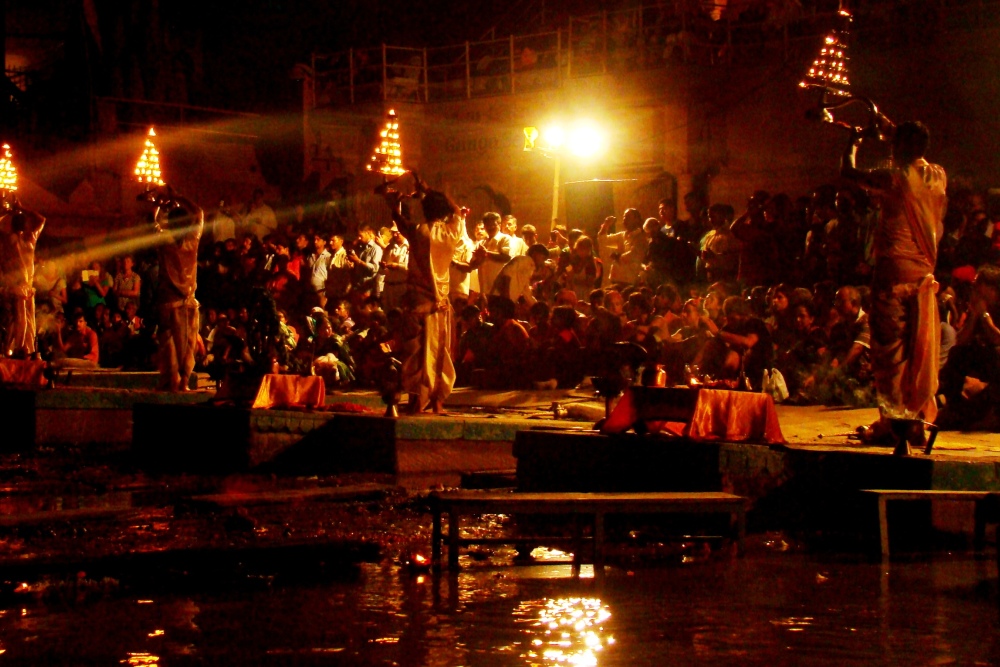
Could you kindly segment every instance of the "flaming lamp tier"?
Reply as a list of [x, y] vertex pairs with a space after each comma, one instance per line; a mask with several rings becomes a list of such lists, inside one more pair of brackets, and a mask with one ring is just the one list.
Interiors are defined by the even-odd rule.
[[385, 123], [380, 133], [380, 141], [375, 148], [370, 161], [366, 167], [368, 171], [380, 173], [386, 176], [397, 176], [405, 173], [402, 165], [398, 126], [398, 121], [394, 110], [390, 109]]
[[152, 139], [156, 136], [154, 129], [150, 127], [145, 143], [144, 149], [136, 165], [135, 172], [138, 182], [144, 184], [148, 187], [160, 186], [164, 185], [161, 175], [159, 153]]
[[6, 143], [2, 145], [2, 155], [0, 155], [0, 195], [5, 197], [18, 189], [17, 184], [17, 172], [12, 160], [12, 154], [10, 146]]

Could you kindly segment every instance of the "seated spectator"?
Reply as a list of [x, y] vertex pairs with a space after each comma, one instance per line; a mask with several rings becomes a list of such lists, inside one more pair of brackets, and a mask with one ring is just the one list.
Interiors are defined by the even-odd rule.
[[[591, 316], [586, 326], [584, 334], [584, 341], [586, 349], [594, 351], [605, 350], [615, 343], [622, 340], [623, 328], [623, 323], [620, 315], [623, 307], [621, 294], [615, 290], [610, 291], [607, 295], [601, 290], [594, 290], [591, 295]], [[614, 302], [619, 314], [614, 314], [602, 304]]]
[[131, 335], [127, 324], [124, 320], [120, 311], [114, 309], [110, 314], [110, 322], [99, 337], [100, 358], [103, 366], [114, 368], [122, 366], [124, 362], [124, 353], [127, 342]]
[[334, 333], [327, 315], [320, 309], [315, 309], [312, 316], [315, 321], [315, 333], [312, 339], [312, 364], [315, 374], [323, 378], [326, 385], [330, 387], [335, 387], [343, 383], [351, 382], [354, 378], [352, 367], [353, 361], [349, 350], [342, 337], [338, 336]]
[[831, 368], [842, 368], [849, 373], [870, 375], [870, 332], [867, 313], [862, 310], [860, 292], [854, 287], [846, 286], [837, 291], [834, 306], [840, 320], [831, 332], [829, 341], [830, 363]]
[[484, 369], [491, 353], [494, 328], [492, 324], [484, 321], [480, 309], [474, 305], [467, 305], [459, 314], [463, 331], [459, 340], [456, 357], [457, 386], [467, 386], [478, 378], [473, 373], [479, 369]]
[[60, 368], [97, 368], [99, 360], [99, 341], [96, 332], [90, 328], [82, 311], [77, 311], [71, 321], [66, 322], [70, 327], [66, 332], [59, 328], [56, 333], [56, 357], [52, 363], [53, 367]]
[[530, 326], [528, 332], [531, 345], [533, 351], [543, 350], [550, 339], [552, 334], [550, 319], [550, 309], [547, 303], [542, 301], [538, 301], [531, 305], [528, 315], [528, 320]]
[[653, 302], [654, 311], [652, 323], [659, 328], [662, 334], [671, 334], [682, 326], [681, 315], [684, 303], [677, 288], [673, 283], [667, 282], [657, 287]]
[[350, 335], [354, 329], [355, 323], [351, 318], [351, 303], [346, 299], [341, 298], [335, 302], [330, 318], [330, 323], [335, 334], [346, 337]]
[[[870, 332], [867, 313], [861, 308], [861, 292], [854, 287], [846, 286], [836, 291], [833, 315], [838, 321], [830, 330], [827, 357], [829, 361], [827, 369], [818, 371], [816, 400], [822, 404], [861, 407], [874, 405], [875, 397], [870, 358]], [[818, 308], [814, 311], [818, 316], [820, 312]]]
[[763, 321], [758, 318], [752, 317], [748, 301], [740, 297], [728, 297], [723, 304], [725, 319], [725, 325], [714, 338], [710, 340], [703, 351], [703, 359], [700, 365], [712, 376], [729, 379], [734, 379], [744, 373], [753, 391], [761, 391], [763, 372], [773, 367], [773, 347], [769, 332]]
[[990, 313], [1000, 311], [1000, 268], [990, 265], [979, 267], [965, 325], [959, 334], [956, 345], [951, 351], [947, 365], [941, 370], [939, 393], [945, 397], [945, 404], [938, 417], [938, 425], [945, 429], [980, 430], [1000, 431], [1000, 351], [1000, 329]]
[[490, 353], [485, 361], [487, 388], [510, 389], [526, 386], [528, 378], [525, 365], [530, 350], [528, 333], [522, 324], [515, 319], [515, 305], [511, 300], [494, 296], [489, 299], [489, 311], [494, 330]]
[[653, 309], [652, 304], [647, 295], [641, 292], [633, 292], [629, 296], [626, 306], [626, 312], [629, 318], [623, 330], [623, 337], [626, 341], [636, 343], [645, 348], [651, 357], [658, 355], [660, 339], [667, 337], [653, 322]]
[[558, 306], [552, 310], [551, 325], [552, 334], [545, 358], [547, 364], [539, 368], [543, 377], [538, 380], [556, 379], [558, 388], [575, 388], [585, 377], [585, 370], [581, 360], [581, 344], [578, 334], [579, 317], [577, 312], [569, 306]]
[[790, 287], [784, 284], [775, 285], [767, 294], [768, 308], [768, 316], [765, 320], [774, 342], [779, 352], [787, 351], [797, 340], [796, 312], [792, 300], [792, 291]]
[[565, 256], [565, 261], [560, 263], [558, 280], [563, 287], [573, 291], [578, 301], [587, 299], [592, 290], [600, 287], [603, 279], [603, 266], [600, 260], [595, 256], [593, 242], [590, 238], [581, 234], [575, 241], [572, 252]]
[[114, 278], [105, 271], [100, 261], [93, 261], [90, 266], [90, 269], [83, 272], [81, 277], [86, 295], [87, 301], [85, 308], [85, 313], [92, 313], [97, 304], [107, 305], [106, 297], [114, 284]]
[[681, 326], [664, 342], [660, 358], [667, 373], [669, 382], [678, 382], [682, 380], [684, 367], [695, 362], [698, 355], [711, 336], [718, 332], [718, 328], [693, 298], [683, 304], [678, 322]]
[[792, 340], [786, 349], [779, 351], [776, 364], [784, 376], [792, 402], [811, 403], [815, 401], [816, 372], [823, 360], [826, 352], [827, 339], [824, 330], [816, 324], [816, 311], [812, 302], [803, 302], [793, 307], [795, 322]]

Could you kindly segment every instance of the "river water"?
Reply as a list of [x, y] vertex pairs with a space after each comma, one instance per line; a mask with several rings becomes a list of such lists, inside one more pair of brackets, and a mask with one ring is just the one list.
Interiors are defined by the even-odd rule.
[[464, 559], [459, 575], [417, 573], [392, 562], [359, 566], [331, 580], [288, 583], [267, 579], [213, 591], [144, 593], [122, 587], [87, 596], [53, 595], [0, 609], [0, 665], [96, 664], [111, 665], [391, 665], [408, 666], [511, 665], [1000, 665], [1000, 609], [995, 558], [945, 554], [880, 564], [851, 555], [817, 555], [774, 547], [775, 541], [750, 540], [747, 556], [735, 559], [722, 552], [655, 567], [609, 567], [606, 576], [597, 579], [588, 565], [576, 578], [568, 565], [517, 565]]

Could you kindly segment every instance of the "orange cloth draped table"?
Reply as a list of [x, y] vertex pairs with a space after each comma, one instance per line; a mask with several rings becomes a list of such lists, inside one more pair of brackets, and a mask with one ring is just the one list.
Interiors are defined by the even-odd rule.
[[641, 422], [651, 432], [662, 431], [684, 436], [693, 440], [710, 441], [716, 440], [733, 442], [752, 441], [774, 444], [785, 442], [771, 396], [767, 394], [710, 389], [685, 389], [631, 388], [626, 390], [600, 431], [606, 434], [623, 433]]
[[43, 373], [48, 364], [44, 361], [38, 361], [7, 359], [0, 359], [0, 384], [10, 384], [44, 386], [48, 383]]
[[263, 378], [252, 408], [293, 407], [299, 408], [304, 407], [317, 408], [323, 406], [325, 401], [325, 385], [323, 379], [318, 376], [306, 376], [267, 374]]

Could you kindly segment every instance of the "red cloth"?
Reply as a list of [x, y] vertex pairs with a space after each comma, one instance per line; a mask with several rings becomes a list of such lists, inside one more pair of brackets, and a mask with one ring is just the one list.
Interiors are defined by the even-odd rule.
[[[759, 393], [709, 389], [700, 389], [689, 422], [679, 430], [674, 426], [675, 422], [659, 421], [646, 421], [646, 427], [651, 432], [668, 432], [684, 436], [697, 441], [711, 441], [718, 440], [732, 442], [754, 441], [776, 444], [785, 442], [771, 396], [767, 394]], [[625, 432], [635, 424], [640, 409], [631, 390], [626, 390], [602, 428], [602, 433], [608, 434]]]
[[48, 363], [41, 361], [36, 361], [5, 359], [0, 359], [0, 384], [12, 384], [44, 386], [47, 382], [43, 374]]
[[325, 384], [322, 378], [318, 376], [304, 376], [269, 374], [264, 376], [260, 388], [251, 408], [296, 407], [320, 408], [325, 404]]

